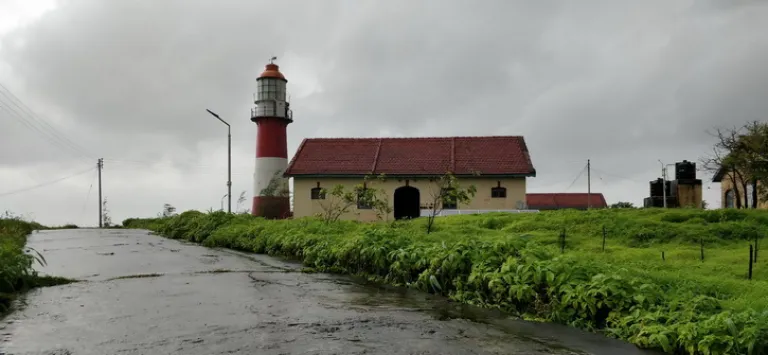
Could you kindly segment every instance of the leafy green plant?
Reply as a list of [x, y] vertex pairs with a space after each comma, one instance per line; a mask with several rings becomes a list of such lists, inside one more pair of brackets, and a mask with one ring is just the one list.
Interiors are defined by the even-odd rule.
[[42, 254], [33, 249], [25, 246], [26, 236], [34, 230], [43, 228], [38, 223], [25, 221], [20, 217], [6, 212], [0, 219], [0, 314], [5, 312], [16, 294], [39, 284], [36, 271], [32, 268], [35, 262], [45, 266], [46, 261]]
[[376, 181], [385, 181], [386, 177], [382, 175], [380, 176], [366, 176], [362, 183], [354, 185], [352, 188], [348, 188], [342, 184], [338, 184], [329, 189], [322, 188], [320, 191], [321, 198], [319, 203], [322, 210], [323, 211], [317, 215], [327, 223], [337, 222], [341, 217], [349, 213], [354, 206], [366, 206], [374, 211], [380, 220], [388, 216], [393, 211], [386, 196], [386, 192], [382, 189], [376, 189], [370, 186]]

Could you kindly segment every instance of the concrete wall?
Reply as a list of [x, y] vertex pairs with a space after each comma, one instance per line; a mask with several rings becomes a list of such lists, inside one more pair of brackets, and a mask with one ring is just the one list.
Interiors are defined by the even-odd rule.
[[[465, 205], [461, 204], [456, 208], [461, 209], [517, 209], [519, 201], [524, 203], [526, 199], [526, 178], [467, 178], [459, 180], [462, 188], [474, 185], [477, 189], [477, 193], [471, 202]], [[311, 200], [311, 189], [319, 186], [330, 191], [336, 184], [343, 184], [348, 191], [352, 191], [355, 185], [361, 183], [363, 179], [351, 178], [316, 178], [294, 177], [293, 181], [294, 191], [294, 217], [298, 218], [315, 215], [324, 211], [321, 204], [333, 202], [330, 195], [326, 196], [326, 200]], [[438, 190], [437, 184], [426, 178], [408, 179], [408, 185], [419, 189], [422, 208], [426, 208], [434, 200], [433, 196]], [[374, 181], [369, 183], [368, 188], [383, 189], [390, 205], [393, 206], [395, 189], [406, 185], [406, 181], [390, 178], [385, 181]], [[375, 211], [366, 209], [358, 210], [355, 204], [342, 219], [356, 219], [364, 221], [372, 221], [377, 219]], [[499, 182], [501, 186], [507, 189], [507, 198], [491, 198], [491, 188], [496, 187]], [[391, 213], [387, 218], [391, 220], [395, 217]]]
[[[721, 204], [720, 208], [725, 208], [726, 202], [726, 192], [731, 189], [732, 189], [734, 185], [734, 181], [732, 181], [728, 173], [721, 182]], [[739, 179], [737, 178], [733, 180], [738, 183], [737, 185], [738, 193], [740, 196], [742, 206], [744, 206], [744, 188]], [[768, 209], [768, 201], [761, 200], [758, 194], [758, 199], [757, 208], [762, 209]], [[762, 183], [758, 182], [758, 186]]]
[[690, 207], [701, 208], [702, 204], [702, 184], [679, 184], [676, 186], [677, 190], [677, 199], [679, 207]]

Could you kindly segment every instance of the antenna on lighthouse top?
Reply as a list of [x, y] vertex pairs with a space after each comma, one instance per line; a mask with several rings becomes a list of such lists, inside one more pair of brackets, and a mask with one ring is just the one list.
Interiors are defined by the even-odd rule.
[[278, 59], [276, 58], [278, 57], [274, 56], [270, 59], [270, 64], [274, 64], [273, 62]]

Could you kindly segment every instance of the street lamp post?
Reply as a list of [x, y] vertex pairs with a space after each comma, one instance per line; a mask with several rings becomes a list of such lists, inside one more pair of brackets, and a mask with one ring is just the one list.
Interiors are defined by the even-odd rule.
[[228, 213], [231, 213], [232, 202], [231, 193], [231, 184], [232, 186], [231, 177], [231, 126], [218, 115], [207, 108], [206, 111], [216, 118], [228, 127], [228, 179], [227, 183], [228, 191], [227, 195], [228, 197]]
[[220, 210], [224, 211], [222, 210], [224, 209], [223, 207], [223, 201], [225, 197], [229, 196], [230, 195], [226, 194], [222, 197], [221, 202], [221, 206]]

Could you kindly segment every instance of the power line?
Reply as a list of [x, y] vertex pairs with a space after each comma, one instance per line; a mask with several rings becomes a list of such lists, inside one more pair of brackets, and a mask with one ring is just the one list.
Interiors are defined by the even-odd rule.
[[[595, 169], [597, 168], [592, 167], [592, 170], [600, 173], [607, 176], [611, 176], [619, 179], [640, 183], [641, 181], [633, 178], [630, 178], [610, 173], [607, 172], [600, 169]], [[643, 183], [647, 183], [646, 181], [642, 181], [642, 182]]]
[[577, 176], [572, 182], [569, 186], [569, 187], [565, 189], [566, 192], [574, 185], [583, 174], [587, 167], [586, 164], [581, 170]]
[[[149, 166], [155, 166], [175, 168], [182, 168], [197, 169], [210, 170], [212, 171], [197, 172], [195, 173], [212, 174], [219, 174], [219, 170], [213, 171], [215, 169], [219, 169], [222, 167], [218, 166], [195, 165], [193, 164], [177, 164], [162, 162], [142, 161], [134, 160], [112, 159], [104, 159], [104, 161], [108, 161], [113, 163], [122, 164], [144, 165]], [[234, 175], [250, 175], [253, 173], [250, 171], [244, 171], [240, 172], [233, 172]]]
[[70, 148], [54, 138], [47, 134], [39, 128], [22, 117], [22, 115], [15, 111], [0, 98], [0, 111], [4, 111], [8, 117], [12, 118], [28, 129], [35, 132], [48, 143], [60, 150], [78, 159], [82, 158], [82, 154], [74, 154]]
[[[5, 111], [11, 113], [20, 122], [28, 128], [38, 133], [55, 145], [60, 148], [64, 147], [75, 153], [77, 157], [89, 157], [85, 149], [80, 146], [69, 139], [56, 129], [41, 118], [5, 86], [0, 82], [0, 94], [4, 98], [0, 98], [0, 102], [5, 105], [0, 105]], [[12, 107], [16, 107], [21, 113]], [[27, 118], [24, 117], [26, 114]]]
[[80, 218], [77, 220], [81, 220], [82, 221], [84, 214], [85, 214], [88, 201], [93, 185], [93, 183], [96, 179], [97, 178], [97, 174], [94, 174], [94, 177], [90, 184], [86, 198], [82, 209], [81, 212]]
[[86, 170], [54, 180], [44, 183], [17, 190], [1, 193], [0, 197], [12, 195], [18, 193], [27, 191], [54, 184], [67, 179], [80, 175], [84, 174], [91, 171], [96, 168], [90, 168]]

